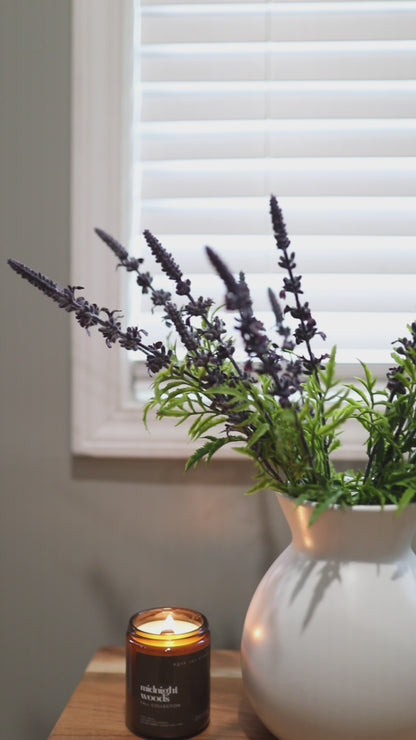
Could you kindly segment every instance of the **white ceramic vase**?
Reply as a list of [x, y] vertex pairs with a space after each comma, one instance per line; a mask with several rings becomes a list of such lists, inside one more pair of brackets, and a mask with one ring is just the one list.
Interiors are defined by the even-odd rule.
[[256, 590], [247, 613], [242, 638], [242, 665], [244, 686], [255, 711], [266, 727], [281, 740], [416, 740], [416, 556], [410, 547], [416, 529], [416, 504], [397, 515], [396, 507], [357, 506], [349, 510], [334, 508], [324, 513], [314, 525], [308, 526], [314, 505], [296, 506], [293, 500], [279, 495], [278, 499], [292, 531], [292, 542], [269, 569]]

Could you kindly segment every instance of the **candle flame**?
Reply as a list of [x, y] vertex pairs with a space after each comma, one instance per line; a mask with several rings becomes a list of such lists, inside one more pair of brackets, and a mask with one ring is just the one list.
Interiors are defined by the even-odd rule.
[[176, 633], [175, 626], [175, 622], [172, 613], [169, 613], [164, 623], [163, 622], [163, 627], [161, 631], [161, 635], [162, 634], [167, 632]]

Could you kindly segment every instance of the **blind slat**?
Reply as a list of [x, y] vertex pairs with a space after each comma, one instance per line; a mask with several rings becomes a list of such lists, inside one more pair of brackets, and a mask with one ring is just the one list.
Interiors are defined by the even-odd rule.
[[[325, 274], [308, 273], [303, 275], [302, 286], [315, 312], [346, 312], [351, 309], [357, 312], [373, 312], [416, 313], [416, 294], [413, 275], [396, 275], [392, 282], [387, 275]], [[247, 280], [257, 313], [264, 312], [270, 309], [267, 291], [268, 287], [274, 288], [278, 294], [282, 286], [282, 271], [277, 265], [272, 273], [248, 275]], [[192, 285], [195, 296], [208, 295], [220, 306], [224, 300], [224, 287], [217, 275], [204, 272], [192, 275]], [[173, 289], [167, 277], [161, 274], [158, 280], [158, 287], [168, 291]], [[200, 261], [200, 269], [204, 267], [205, 258]]]
[[142, 83], [142, 120], [218, 120], [218, 112], [224, 119], [303, 118], [388, 118], [392, 113], [399, 118], [416, 118], [416, 81], [370, 81], [360, 81], [290, 82], [246, 82], [242, 83], [220, 82]]
[[275, 192], [284, 192], [288, 195], [328, 195], [333, 196], [373, 194], [383, 196], [387, 191], [395, 196], [416, 195], [416, 158], [316, 158], [276, 159], [271, 158], [263, 159], [199, 160], [160, 162], [140, 165], [143, 173], [143, 188], [142, 193], [144, 198], [219, 196], [262, 195], [272, 182]]
[[267, 73], [274, 80], [360, 80], [365, 67], [367, 79], [413, 79], [416, 60], [416, 45], [415, 41], [383, 42], [357, 42], [298, 43], [216, 44], [177, 44], [143, 47], [141, 61], [143, 78], [147, 81], [173, 81], [256, 80], [262, 81]]
[[[358, 275], [372, 275], [379, 274], [391, 276], [416, 273], [416, 252], [414, 236], [354, 235], [339, 234], [317, 235], [292, 233], [291, 238], [292, 246], [296, 251], [298, 266], [302, 274], [319, 272], [321, 274], [333, 273], [348, 274], [353, 266]], [[185, 272], [191, 274], [195, 274], [201, 271], [201, 265], [208, 265], [203, 246], [210, 245], [219, 253], [236, 274], [242, 269], [248, 274], [253, 275], [267, 273], [273, 276], [277, 273], [278, 254], [272, 234], [219, 234], [207, 233], [177, 234], [163, 234], [163, 242], [166, 248], [173, 253]], [[142, 250], [146, 268], [151, 265], [152, 274], [161, 275], [161, 268], [153, 259], [148, 250]], [[136, 251], [141, 250], [143, 239], [141, 236], [136, 246]]]
[[[334, 0], [330, 2], [287, 3], [216, 3], [208, 4], [192, 3], [188, 5], [175, 3], [170, 6], [166, 4], [149, 6], [148, 2], [143, 3], [142, 22], [142, 34], [147, 43], [203, 41], [216, 41], [220, 38], [229, 41], [283, 40], [290, 39], [300, 41], [314, 40], [325, 41], [357, 39], [366, 40], [377, 38], [394, 39], [413, 39], [416, 12], [412, 3], [396, 1], [392, 10], [391, 3], [357, 2], [341, 3]], [[392, 11], [395, 15], [392, 24]]]
[[[416, 198], [412, 197], [387, 198], [359, 197], [346, 197], [342, 198], [324, 197], [291, 198], [284, 195], [280, 199], [290, 233], [347, 234], [414, 235], [415, 230]], [[162, 235], [166, 233], [179, 233], [212, 232], [214, 224], [219, 233], [235, 233], [237, 223], [241, 233], [270, 233], [270, 223], [267, 205], [266, 188], [264, 197], [251, 198], [247, 197], [235, 198], [176, 198], [160, 200], [154, 199], [142, 202], [142, 219], [145, 228], [149, 228]]]
[[367, 157], [407, 156], [416, 155], [416, 120], [408, 119], [360, 119], [336, 120], [292, 119], [280, 121], [261, 120], [153, 122], [141, 125], [141, 162], [176, 159], [193, 159], [199, 157], [202, 150], [206, 158], [242, 157], [263, 157], [267, 154], [271, 157], [343, 157], [348, 150], [350, 157], [362, 156]]
[[[350, 311], [325, 313], [314, 311], [314, 317], [320, 330], [324, 331], [327, 337], [327, 341], [321, 341], [318, 336], [314, 340], [314, 346], [316, 353], [327, 352], [329, 348], [336, 344], [338, 361], [343, 364], [356, 364], [358, 360], [368, 363], [381, 364], [388, 366], [393, 364], [390, 358], [390, 354], [393, 348], [392, 343], [396, 338], [404, 335], [408, 317], [407, 313], [394, 313], [390, 312], [380, 313], [371, 312], [366, 313]], [[149, 342], [160, 340], [161, 332], [161, 324], [160, 313], [146, 315], [146, 328]], [[256, 312], [257, 318], [262, 321], [271, 339], [274, 340], [273, 328], [269, 312]], [[237, 336], [236, 332], [232, 331], [235, 320], [228, 314], [224, 316], [230, 332]], [[138, 360], [137, 353], [131, 353], [131, 360]], [[357, 333], [357, 326], [361, 326], [361, 331]]]

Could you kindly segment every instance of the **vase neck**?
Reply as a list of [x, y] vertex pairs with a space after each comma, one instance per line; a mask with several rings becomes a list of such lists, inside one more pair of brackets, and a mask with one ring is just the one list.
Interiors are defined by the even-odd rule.
[[288, 497], [278, 494], [277, 498], [289, 525], [292, 535], [292, 547], [313, 557], [388, 562], [404, 555], [411, 550], [412, 539], [416, 529], [416, 505], [411, 505], [398, 515], [396, 506], [387, 506], [383, 509], [378, 506], [358, 506], [345, 509], [334, 507], [324, 512], [314, 524], [309, 524], [315, 508], [314, 504], [307, 504], [296, 506], [296, 502]]

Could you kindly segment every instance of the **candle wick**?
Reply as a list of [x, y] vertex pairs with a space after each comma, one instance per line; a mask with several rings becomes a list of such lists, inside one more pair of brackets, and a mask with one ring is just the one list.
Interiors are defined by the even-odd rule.
[[160, 632], [160, 635], [175, 634], [174, 630], [170, 629], [165, 629]]

